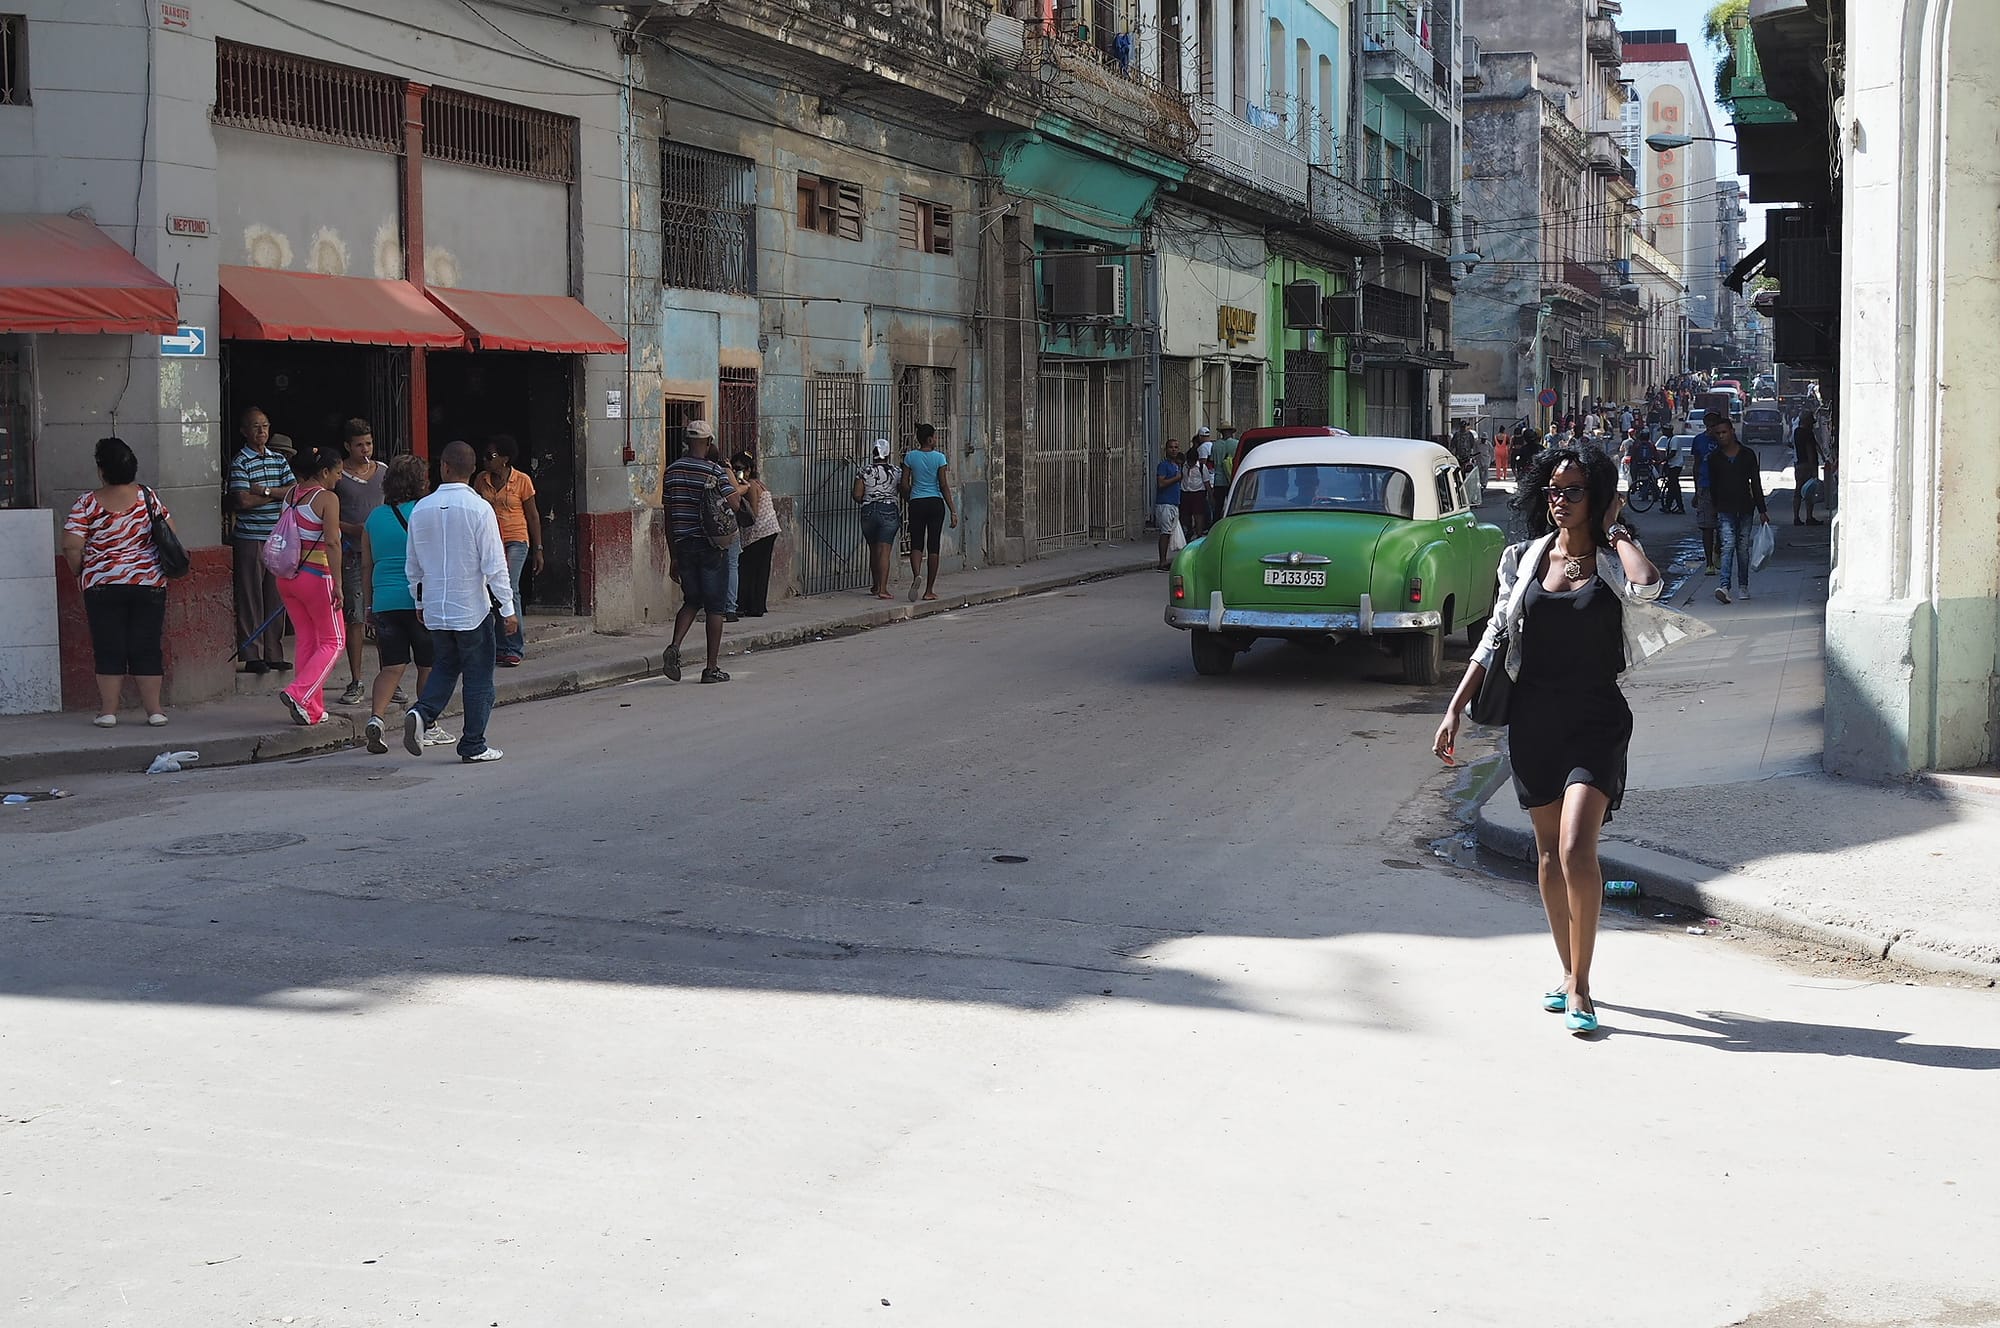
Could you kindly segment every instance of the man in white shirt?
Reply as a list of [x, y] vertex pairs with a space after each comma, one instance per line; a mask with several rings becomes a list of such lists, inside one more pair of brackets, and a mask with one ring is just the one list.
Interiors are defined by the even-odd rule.
[[464, 683], [463, 725], [457, 749], [462, 762], [499, 761], [502, 751], [485, 743], [485, 729], [494, 703], [495, 609], [506, 632], [515, 631], [519, 622], [495, 509], [469, 486], [479, 463], [474, 449], [465, 441], [452, 441], [440, 455], [441, 486], [417, 503], [410, 513], [405, 568], [420, 619], [433, 637], [434, 663], [425, 688], [404, 719], [404, 747], [411, 755], [422, 756], [424, 731], [441, 715], [462, 675]]

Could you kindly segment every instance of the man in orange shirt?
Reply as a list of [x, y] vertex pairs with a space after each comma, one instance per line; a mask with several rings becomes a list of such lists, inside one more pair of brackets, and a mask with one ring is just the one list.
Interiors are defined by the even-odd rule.
[[[543, 570], [542, 531], [532, 480], [513, 466], [518, 448], [514, 437], [500, 433], [488, 440], [486, 467], [474, 480], [475, 491], [495, 508], [515, 604], [522, 607], [521, 586], [524, 566], [538, 575]], [[495, 662], [504, 668], [521, 664], [525, 645], [524, 608], [517, 607], [516, 627], [499, 635]]]

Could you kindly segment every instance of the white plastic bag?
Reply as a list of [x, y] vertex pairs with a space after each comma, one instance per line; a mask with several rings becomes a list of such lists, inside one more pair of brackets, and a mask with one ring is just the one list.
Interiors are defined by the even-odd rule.
[[1774, 552], [1775, 546], [1775, 538], [1772, 527], [1767, 521], [1760, 521], [1754, 531], [1751, 546], [1751, 567], [1753, 571], [1760, 570], [1768, 563]]
[[1169, 539], [1168, 549], [1170, 554], [1177, 552], [1186, 547], [1187, 542], [1183, 525], [1177, 515], [1173, 521]]

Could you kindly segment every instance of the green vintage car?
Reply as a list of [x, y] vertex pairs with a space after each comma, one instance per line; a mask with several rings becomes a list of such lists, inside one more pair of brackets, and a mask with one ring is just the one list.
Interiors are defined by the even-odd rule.
[[1190, 633], [1194, 666], [1201, 675], [1227, 674], [1237, 654], [1264, 637], [1326, 641], [1358, 636], [1393, 638], [1407, 682], [1433, 684], [1442, 676], [1444, 636], [1463, 627], [1475, 642], [1493, 606], [1504, 532], [1475, 518], [1453, 455], [1436, 444], [1408, 439], [1350, 436], [1331, 429], [1296, 427], [1252, 430], [1244, 436], [1223, 516], [1206, 536], [1187, 545], [1172, 563], [1166, 623]]

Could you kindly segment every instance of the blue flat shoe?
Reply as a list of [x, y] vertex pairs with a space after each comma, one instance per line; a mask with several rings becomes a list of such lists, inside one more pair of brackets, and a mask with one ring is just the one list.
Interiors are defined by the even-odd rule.
[[1566, 1007], [1565, 1024], [1566, 1029], [1575, 1034], [1582, 1035], [1597, 1032], [1599, 1027], [1598, 1017], [1595, 1013], [1576, 1006]]
[[1562, 1013], [1567, 1010], [1568, 995], [1563, 989], [1559, 988], [1546, 992], [1542, 999], [1544, 1009], [1549, 1012]]

